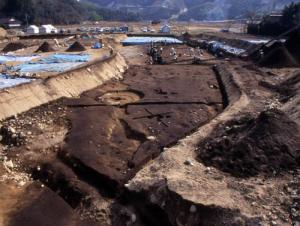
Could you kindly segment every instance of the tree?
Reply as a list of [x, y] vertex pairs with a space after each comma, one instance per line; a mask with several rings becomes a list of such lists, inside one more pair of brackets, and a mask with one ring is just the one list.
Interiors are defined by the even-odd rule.
[[283, 15], [281, 21], [282, 26], [283, 26], [287, 29], [289, 29], [295, 26], [300, 24], [300, 3], [294, 4], [296, 3], [291, 3], [291, 4], [285, 7], [283, 11]]

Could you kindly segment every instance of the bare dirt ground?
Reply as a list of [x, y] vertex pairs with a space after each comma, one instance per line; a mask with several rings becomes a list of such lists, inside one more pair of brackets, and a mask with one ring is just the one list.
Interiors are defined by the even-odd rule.
[[139, 46], [123, 47], [116, 42], [109, 43], [125, 57], [130, 67], [121, 80], [116, 79], [72, 99], [63, 99], [36, 108], [2, 122], [1, 133], [1, 149], [0, 188], [4, 198], [0, 206], [0, 223], [10, 226], [63, 225], [166, 226], [224, 225], [244, 226], [269, 225], [298, 226], [300, 221], [299, 190], [300, 185], [299, 102], [299, 68], [283, 68], [279, 69], [261, 68], [248, 61], [231, 58], [217, 59], [205, 51], [201, 60], [212, 60], [198, 65], [193, 65], [189, 46], [175, 46], [179, 59], [175, 63], [170, 55], [170, 46], [164, 48], [165, 65], [148, 65], [147, 48]]

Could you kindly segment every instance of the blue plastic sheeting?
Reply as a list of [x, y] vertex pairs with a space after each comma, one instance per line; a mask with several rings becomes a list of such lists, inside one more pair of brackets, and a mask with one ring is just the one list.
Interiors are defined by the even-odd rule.
[[40, 57], [39, 55], [23, 56], [7, 55], [0, 55], [0, 63], [11, 62], [13, 61], [18, 62], [27, 62]]
[[271, 40], [267, 39], [244, 39], [244, 41], [246, 41], [252, 44], [265, 44], [269, 42]]
[[95, 44], [91, 47], [94, 49], [101, 49], [102, 48], [102, 44], [98, 42], [94, 43]]
[[31, 62], [15, 66], [14, 70], [22, 72], [36, 73], [39, 72], [63, 72], [70, 69], [74, 68], [86, 62], [90, 59], [90, 55], [86, 54], [54, 54], [35, 62]]
[[217, 41], [211, 41], [207, 43], [211, 45], [211, 51], [215, 53], [216, 53], [220, 50], [226, 53], [238, 56], [246, 52], [244, 49], [241, 49], [230, 46]]
[[22, 72], [36, 73], [39, 72], [63, 72], [70, 69], [78, 66], [82, 64], [81, 62], [65, 62], [61, 63], [48, 63], [50, 64], [45, 63], [41, 63], [23, 64], [19, 65], [15, 67], [14, 66], [14, 70]]
[[175, 38], [169, 37], [129, 37], [122, 41], [123, 46], [124, 45], [142, 45], [154, 43], [158, 43], [175, 44], [182, 44], [183, 42]]
[[34, 79], [18, 78], [13, 78], [7, 75], [0, 74], [0, 89], [7, 88], [19, 85], [19, 84], [28, 83], [32, 81]]
[[88, 54], [62, 54], [56, 53], [40, 60], [39, 62], [44, 63], [57, 63], [74, 62], [85, 62], [89, 61], [90, 57], [90, 55]]

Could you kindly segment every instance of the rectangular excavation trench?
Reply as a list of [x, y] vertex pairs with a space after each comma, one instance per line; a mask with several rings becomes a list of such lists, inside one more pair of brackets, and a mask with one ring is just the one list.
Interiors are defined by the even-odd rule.
[[[126, 72], [122, 81], [111, 81], [97, 88], [82, 94], [80, 98], [63, 100], [63, 104], [68, 106], [67, 115], [71, 127], [65, 140], [65, 144], [59, 156], [62, 161], [71, 168], [81, 181], [97, 189], [103, 197], [114, 198], [122, 197], [125, 183], [130, 179], [150, 160], [158, 156], [164, 148], [173, 145], [177, 142], [214, 118], [223, 110], [222, 96], [217, 79], [212, 67], [191, 65], [158, 65], [154, 66], [133, 66]], [[68, 187], [59, 188], [57, 184], [46, 184], [55, 190], [59, 190], [63, 198], [65, 192], [69, 193], [72, 189], [64, 179], [60, 182]], [[69, 196], [65, 200], [75, 208], [80, 203], [80, 198], [73, 202]], [[46, 172], [41, 180], [46, 182], [50, 181]], [[34, 178], [40, 178], [39, 173]]]
[[[107, 179], [106, 183], [113, 186], [117, 185], [121, 187], [149, 160], [159, 155], [163, 148], [174, 144], [179, 140], [209, 121], [222, 111], [223, 107], [219, 86], [212, 68], [207, 66], [181, 65], [159, 65], [155, 66], [135, 66], [129, 69], [125, 75], [123, 81], [110, 82], [100, 87], [85, 93], [78, 99], [70, 99], [66, 101], [70, 111], [67, 116], [72, 126], [66, 138], [66, 144], [63, 151], [65, 160], [85, 167]], [[114, 183], [107, 183], [111, 179]]]

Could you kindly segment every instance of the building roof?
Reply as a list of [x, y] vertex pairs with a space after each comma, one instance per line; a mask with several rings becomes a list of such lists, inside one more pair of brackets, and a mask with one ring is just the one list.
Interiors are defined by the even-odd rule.
[[35, 25], [30, 25], [27, 29], [31, 28], [32, 29], [40, 29]]
[[48, 28], [53, 29], [55, 27], [53, 25], [49, 24], [45, 25], [40, 26], [43, 28]]
[[0, 24], [7, 25], [21, 25], [22, 23], [21, 21], [17, 20], [14, 18], [1, 18], [0, 20]]

